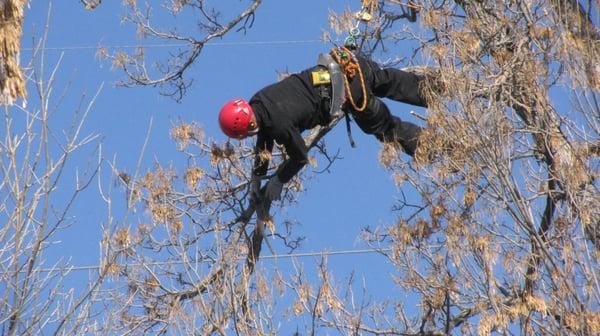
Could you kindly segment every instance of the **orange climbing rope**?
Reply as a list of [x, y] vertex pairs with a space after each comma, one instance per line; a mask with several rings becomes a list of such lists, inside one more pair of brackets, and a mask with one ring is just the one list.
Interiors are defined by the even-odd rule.
[[[330, 54], [340, 66], [344, 75], [344, 84], [348, 99], [356, 112], [362, 112], [366, 109], [368, 101], [367, 94], [367, 90], [363, 72], [358, 62], [348, 47], [352, 47], [357, 48], [356, 41], [360, 33], [359, 28], [358, 29], [360, 22], [370, 22], [377, 8], [378, 2], [377, 0], [361, 0], [361, 10], [354, 15], [357, 21], [356, 26], [350, 31], [350, 35], [346, 40], [343, 47], [336, 47], [331, 50]], [[354, 78], [357, 74], [359, 75], [363, 97], [361, 106], [358, 106], [352, 94], [350, 87], [349, 80]]]
[[[344, 83], [347, 96], [352, 106], [356, 112], [363, 112], [367, 106], [367, 90], [363, 72], [358, 62], [354, 57], [351, 51], [345, 47], [336, 47], [331, 50], [330, 54], [340, 66], [344, 75]], [[353, 79], [358, 74], [359, 76], [363, 97], [361, 106], [358, 106], [355, 101], [350, 88], [349, 79]]]

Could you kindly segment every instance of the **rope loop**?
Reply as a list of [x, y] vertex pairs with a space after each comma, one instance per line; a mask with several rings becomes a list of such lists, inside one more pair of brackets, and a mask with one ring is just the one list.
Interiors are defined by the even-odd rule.
[[[332, 49], [330, 53], [333, 58], [340, 66], [344, 75], [344, 84], [348, 99], [356, 112], [362, 112], [366, 109], [368, 101], [367, 100], [367, 90], [363, 72], [358, 61], [356, 59], [351, 51], [345, 47], [338, 47]], [[359, 107], [353, 97], [350, 87], [349, 80], [354, 78], [358, 73], [359, 77], [363, 96], [362, 103]]]

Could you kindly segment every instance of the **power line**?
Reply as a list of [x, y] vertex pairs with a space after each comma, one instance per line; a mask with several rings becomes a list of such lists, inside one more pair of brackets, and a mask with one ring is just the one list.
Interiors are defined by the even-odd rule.
[[[191, 46], [189, 43], [166, 43], [164, 44], [150, 44], [128, 45], [107, 45], [85, 46], [76, 46], [50, 47], [40, 48], [38, 50], [53, 51], [86, 50], [96, 50], [100, 48], [113, 49], [127, 49], [144, 48], [148, 49], [155, 48], [170, 48]], [[205, 44], [206, 47], [243, 46], [253, 46], [274, 45], [297, 44], [328, 43], [319, 39], [311, 39], [309, 40], [292, 40], [270, 41], [256, 41], [234, 42], [210, 42]], [[39, 48], [23, 48], [22, 51], [32, 51]]]
[[[337, 251], [322, 251], [299, 253], [280, 254], [260, 256], [259, 260], [272, 259], [284, 259], [301, 258], [321, 256], [344, 256], [360, 254], [366, 254], [388, 252], [392, 250], [391, 248], [376, 249], [371, 248], [369, 249], [339, 250]], [[92, 271], [100, 269], [100, 265], [89, 265], [85, 266], [67, 266], [59, 268], [50, 268], [35, 270], [31, 273], [50, 273], [63, 272], [86, 271]], [[134, 263], [122, 265], [127, 267], [140, 266], [144, 265], [149, 266], [180, 265], [187, 263], [204, 263], [207, 261], [201, 261], [195, 260], [185, 262], [172, 260], [172, 261], [142, 263]], [[3, 272], [2, 275], [11, 274], [8, 272]], [[25, 271], [21, 271], [18, 273], [25, 273]]]

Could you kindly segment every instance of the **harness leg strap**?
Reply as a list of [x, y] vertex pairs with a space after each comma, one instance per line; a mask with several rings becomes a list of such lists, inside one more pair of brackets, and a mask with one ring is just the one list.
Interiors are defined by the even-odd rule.
[[354, 140], [352, 136], [351, 126], [351, 122], [350, 117], [348, 113], [347, 112], [345, 116], [347, 132], [349, 140], [350, 143], [352, 148], [356, 148], [356, 145]]

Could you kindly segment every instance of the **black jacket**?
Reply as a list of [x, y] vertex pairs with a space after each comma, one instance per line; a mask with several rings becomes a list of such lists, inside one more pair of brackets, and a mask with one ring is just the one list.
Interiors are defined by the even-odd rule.
[[[275, 141], [284, 146], [290, 159], [285, 166], [280, 169], [278, 176], [283, 183], [288, 182], [307, 162], [307, 150], [301, 132], [329, 122], [327, 114], [328, 104], [324, 104], [321, 95], [317, 86], [313, 85], [311, 78], [311, 72], [317, 68], [313, 67], [288, 77], [259, 91], [251, 98], [250, 103], [258, 120], [259, 130], [255, 149], [256, 153], [266, 150], [271, 152]], [[362, 56], [357, 56], [365, 77], [365, 81], [370, 94], [420, 106], [427, 106], [419, 94], [418, 84], [420, 79], [415, 75], [392, 68], [381, 69], [378, 64]], [[268, 167], [268, 161], [262, 160], [257, 155], [253, 174], [260, 176], [266, 175]], [[353, 93], [359, 79], [356, 75], [351, 84]], [[362, 98], [359, 93], [354, 93], [355, 100]]]

